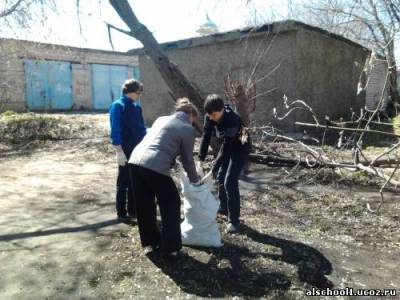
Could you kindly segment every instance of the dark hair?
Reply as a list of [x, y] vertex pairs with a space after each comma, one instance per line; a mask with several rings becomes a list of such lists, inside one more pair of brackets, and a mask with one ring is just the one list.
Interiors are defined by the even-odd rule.
[[123, 94], [126, 94], [134, 92], [142, 92], [143, 90], [143, 84], [139, 81], [135, 79], [129, 79], [125, 81], [122, 87], [122, 90]]
[[220, 96], [216, 94], [211, 94], [207, 96], [207, 97], [204, 104], [204, 108], [205, 112], [209, 114], [214, 112], [223, 110], [224, 108], [224, 102], [221, 96]]
[[177, 112], [180, 111], [184, 112], [188, 114], [191, 114], [194, 115], [192, 116], [197, 118], [199, 115], [198, 109], [196, 107], [188, 98], [184, 97], [177, 100], [175, 108]]

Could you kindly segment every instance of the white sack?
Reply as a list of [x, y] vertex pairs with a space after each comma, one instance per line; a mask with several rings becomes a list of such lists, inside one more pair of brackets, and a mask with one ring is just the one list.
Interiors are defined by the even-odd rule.
[[223, 245], [221, 242], [221, 237], [216, 219], [219, 206], [219, 202], [211, 192], [212, 184], [210, 173], [203, 178], [204, 184], [197, 186], [190, 184], [188, 177], [183, 171], [181, 167], [180, 174], [183, 197], [184, 220], [181, 224], [182, 242], [185, 245], [190, 245], [212, 247], [219, 247]]

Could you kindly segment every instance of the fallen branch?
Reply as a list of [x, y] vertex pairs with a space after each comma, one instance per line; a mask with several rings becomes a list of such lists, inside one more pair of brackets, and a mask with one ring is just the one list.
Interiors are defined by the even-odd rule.
[[350, 163], [326, 163], [319, 161], [312, 161], [305, 159], [295, 159], [291, 158], [279, 157], [271, 155], [251, 154], [249, 156], [250, 161], [255, 163], [264, 164], [275, 167], [290, 166], [294, 166], [299, 165], [303, 167], [312, 169], [324, 167], [329, 168], [335, 168], [339, 167], [346, 168], [356, 168], [358, 167]]
[[307, 123], [299, 122], [295, 122], [295, 125], [297, 125], [305, 127], [310, 127], [326, 129], [330, 129], [342, 131], [358, 132], [365, 133], [381, 134], [389, 136], [394, 137], [400, 138], [400, 135], [392, 133], [381, 131], [375, 130], [371, 130], [355, 128], [348, 128], [332, 126], [328, 125], [324, 125]]
[[371, 165], [374, 165], [377, 160], [382, 157], [389, 154], [391, 152], [396, 149], [400, 146], [400, 142], [396, 144], [391, 147], [391, 148], [377, 156], [371, 161]]
[[[392, 184], [396, 186], [400, 185], [400, 182], [392, 179], [392, 178], [394, 174], [391, 176], [390, 177], [388, 176], [376, 169], [359, 163], [357, 166], [359, 169], [363, 170], [368, 173], [374, 175], [378, 176], [381, 178], [382, 178], [389, 182], [388, 183]], [[396, 169], [397, 171], [397, 168]]]
[[379, 193], [380, 191], [381, 200], [376, 210], [371, 209], [371, 207], [369, 203], [367, 203], [367, 209], [371, 212], [375, 213], [379, 212], [380, 209], [383, 204], [384, 200], [383, 191], [386, 186], [392, 179], [394, 175], [398, 169], [400, 165], [400, 163], [399, 163], [393, 171], [389, 177], [386, 181], [381, 187]]

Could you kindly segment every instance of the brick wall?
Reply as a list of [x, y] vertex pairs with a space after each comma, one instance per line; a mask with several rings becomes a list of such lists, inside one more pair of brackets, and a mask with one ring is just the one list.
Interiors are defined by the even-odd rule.
[[[0, 99], [2, 103], [6, 102], [6, 105], [0, 105], [1, 110], [9, 109], [17, 111], [23, 111], [27, 110], [25, 93], [26, 85], [23, 59], [67, 61], [71, 62], [72, 70], [73, 109], [79, 109], [84, 108], [89, 109], [93, 109], [92, 100], [91, 69], [89, 64], [108, 64], [121, 65], [133, 67], [138, 66], [138, 60], [137, 56], [128, 55], [124, 53], [61, 46], [8, 39], [0, 39], [0, 98], [3, 93], [1, 91], [6, 91], [7, 99]], [[128, 77], [133, 76], [130, 73]]]

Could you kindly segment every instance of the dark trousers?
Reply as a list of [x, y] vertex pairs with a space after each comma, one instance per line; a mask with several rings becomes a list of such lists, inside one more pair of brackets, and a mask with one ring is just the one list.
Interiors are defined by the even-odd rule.
[[126, 217], [127, 215], [134, 216], [136, 215], [135, 210], [135, 200], [133, 192], [133, 183], [130, 179], [129, 165], [127, 164], [124, 166], [119, 166], [117, 180], [116, 206], [116, 209], [118, 217]]
[[246, 153], [243, 151], [234, 151], [231, 156], [229, 160], [225, 161], [221, 166], [219, 170], [217, 175], [218, 183], [218, 194], [220, 201], [220, 207], [221, 211], [228, 213], [228, 218], [231, 223], [235, 225], [239, 225], [240, 211], [240, 203], [239, 182], [239, 177], [246, 160]]
[[[136, 200], [136, 205], [137, 219], [142, 247], [161, 245], [161, 251], [166, 253], [180, 250], [182, 246], [180, 223], [180, 207], [181, 203], [179, 193], [172, 178], [168, 176], [162, 175], [153, 171], [139, 166], [131, 165], [131, 177], [134, 183], [134, 193]], [[157, 224], [156, 197], [159, 206], [162, 222], [162, 230], [161, 234]]]

